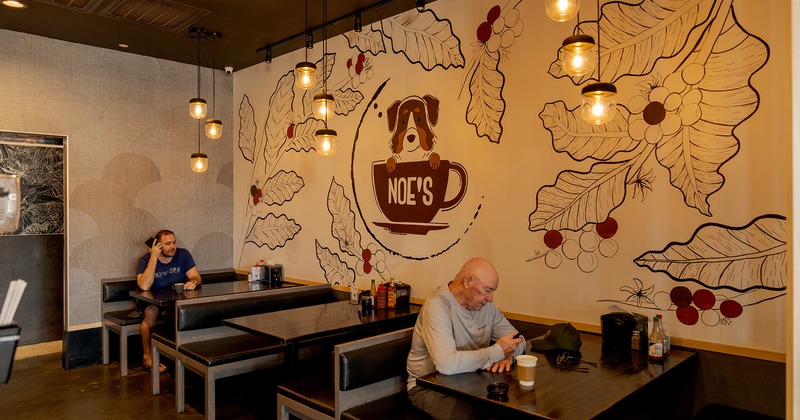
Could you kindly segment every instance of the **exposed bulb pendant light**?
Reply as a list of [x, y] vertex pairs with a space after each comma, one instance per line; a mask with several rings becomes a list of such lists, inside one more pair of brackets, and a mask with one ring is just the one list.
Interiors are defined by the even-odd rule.
[[191, 155], [191, 167], [192, 171], [199, 173], [205, 172], [208, 167], [208, 156], [200, 151], [200, 143], [201, 135], [200, 131], [199, 122], [198, 123], [198, 152]]
[[[596, 62], [594, 53], [595, 41], [591, 36], [579, 33], [566, 38], [562, 43], [561, 56], [562, 59], [561, 64], [563, 70], [571, 77], [579, 77], [590, 73], [595, 67]], [[580, 15], [578, 12], [577, 17], [577, 29], [580, 33]]]
[[200, 97], [201, 80], [200, 69], [201, 71], [200, 56], [200, 41], [205, 38], [205, 32], [201, 29], [195, 28], [190, 31], [190, 37], [196, 39], [197, 71], [197, 96], [189, 100], [189, 110], [190, 116], [196, 119], [203, 119], [207, 114], [207, 104], [205, 100]]
[[[327, 123], [328, 118], [333, 115], [334, 109], [334, 104], [333, 97], [327, 93], [327, 75], [325, 74], [327, 67], [327, 0], [323, 0], [323, 25], [323, 42], [323, 90], [322, 97], [330, 97], [324, 99], [325, 105], [325, 112], [321, 115], [325, 125], [323, 129], [316, 130], [315, 135], [315, 148], [318, 154], [325, 156], [333, 155], [336, 151], [337, 147], [336, 139], [337, 135], [336, 131], [328, 128]], [[314, 99], [315, 104], [314, 108], [316, 117], [317, 100], [318, 94]]]
[[[323, 92], [316, 94], [313, 99], [312, 109], [315, 118], [320, 119], [328, 119], [335, 116], [335, 101], [333, 96], [323, 89]], [[326, 77], [324, 73], [323, 71], [323, 77]]]
[[215, 41], [217, 37], [221, 37], [221, 34], [213, 32], [208, 35], [212, 38], [212, 92], [212, 118], [205, 121], [205, 133], [208, 138], [213, 139], [219, 139], [222, 135], [222, 122], [214, 117], [215, 115], [215, 108], [216, 102], [215, 93], [216, 89], [215, 78], [216, 71], [215, 64]]
[[557, 22], [565, 22], [575, 17], [578, 12], [580, 4], [579, 0], [545, 0], [545, 10], [548, 17]]
[[[315, 86], [317, 80], [316, 67], [314, 63], [308, 61], [308, 50], [313, 48], [313, 35], [312, 31], [307, 31], [306, 39], [305, 61], [298, 63], [295, 68], [294, 73], [296, 86], [302, 89], [307, 90]], [[306, 8], [306, 29], [308, 30], [308, 1], [306, 0], [305, 4]]]
[[600, 57], [600, 5], [599, 0], [597, 1], [597, 82], [589, 84], [582, 89], [582, 98], [581, 114], [583, 119], [590, 123], [598, 125], [609, 123], [616, 117], [616, 87], [611, 83], [604, 83], [600, 81], [601, 74]]

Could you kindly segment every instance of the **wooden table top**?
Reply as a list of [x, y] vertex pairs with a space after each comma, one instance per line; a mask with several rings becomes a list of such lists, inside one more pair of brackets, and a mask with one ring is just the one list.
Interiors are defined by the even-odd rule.
[[[533, 417], [557, 419], [587, 419], [597, 417], [616, 404], [646, 385], [661, 378], [665, 373], [680, 367], [688, 369], [694, 363], [685, 363], [697, 357], [695, 352], [672, 349], [666, 361], [661, 364], [648, 363], [647, 354], [625, 350], [607, 354], [603, 351], [600, 336], [582, 333], [581, 360], [596, 363], [596, 367], [582, 362], [575, 367], [588, 368], [588, 373], [557, 368], [555, 360], [559, 352], [545, 354], [537, 351], [525, 352], [538, 357], [535, 387], [523, 387], [518, 382], [516, 364], [511, 372], [497, 373], [481, 371], [450, 375], [445, 375], [435, 372], [417, 379], [417, 385], [426, 387], [463, 398], [481, 401], [517, 416], [521, 414]], [[489, 398], [486, 386], [495, 382], [505, 382], [510, 386], [506, 402]]]
[[284, 289], [301, 286], [302, 285], [285, 281], [279, 284], [270, 284], [257, 282], [239, 281], [229, 281], [209, 284], [202, 284], [194, 290], [185, 290], [181, 293], [177, 293], [172, 287], [168, 287], [144, 291], [132, 291], [128, 293], [134, 298], [142, 301], [160, 306], [168, 306], [173, 304], [177, 300], [206, 298], [226, 295]]
[[379, 324], [395, 321], [408, 317], [416, 317], [420, 310], [421, 306], [412, 304], [408, 307], [395, 309], [373, 309], [370, 313], [365, 315], [361, 313], [361, 305], [354, 305], [347, 301], [338, 301], [330, 303], [303, 307], [229, 319], [222, 321], [226, 325], [256, 334], [266, 336], [280, 341], [284, 343], [297, 342], [353, 330], [363, 326], [375, 326]]

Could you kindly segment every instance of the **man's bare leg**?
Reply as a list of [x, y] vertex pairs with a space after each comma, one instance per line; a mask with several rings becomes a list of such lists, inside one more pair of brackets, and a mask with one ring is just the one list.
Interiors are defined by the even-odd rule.
[[[149, 371], [152, 367], [151, 334], [151, 331], [155, 328], [159, 312], [159, 308], [155, 305], [148, 305], [144, 311], [144, 319], [140, 327], [140, 334], [142, 339], [143, 349], [143, 367]], [[164, 364], [160, 363], [158, 371], [163, 373], [167, 368]]]

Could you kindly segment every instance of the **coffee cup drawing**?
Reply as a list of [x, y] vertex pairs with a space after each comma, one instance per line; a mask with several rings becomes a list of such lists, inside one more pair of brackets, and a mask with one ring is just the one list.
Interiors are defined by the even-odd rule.
[[[431, 230], [448, 228], [448, 223], [432, 223], [439, 211], [447, 211], [457, 206], [463, 198], [467, 189], [468, 179], [466, 169], [460, 163], [442, 160], [438, 169], [431, 169], [427, 161], [398, 162], [394, 172], [389, 173], [383, 161], [373, 162], [373, 183], [375, 198], [381, 211], [391, 223], [372, 222], [377, 225], [386, 228], [395, 233], [425, 234]], [[459, 177], [459, 186], [457, 191], [447, 191], [451, 172]]]

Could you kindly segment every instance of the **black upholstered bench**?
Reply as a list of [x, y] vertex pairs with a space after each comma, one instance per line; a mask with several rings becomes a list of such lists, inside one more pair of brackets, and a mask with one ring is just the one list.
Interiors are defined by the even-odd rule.
[[[175, 388], [176, 406], [178, 413], [185, 411], [185, 367], [205, 378], [205, 400], [206, 418], [215, 419], [215, 384], [217, 379], [245, 373], [284, 365], [287, 346], [276, 341], [250, 334], [222, 325], [224, 319], [304, 306], [327, 303], [338, 299], [338, 294], [328, 284], [318, 285], [274, 290], [271, 294], [249, 297], [245, 294], [225, 297], [189, 299], [176, 301], [174, 328], [170, 331], [160, 330], [153, 334], [152, 346], [154, 367], [159, 363], [162, 355], [174, 359], [176, 370]], [[154, 395], [160, 392], [160, 374], [153, 368], [152, 381]]]
[[429, 416], [412, 406], [406, 395], [406, 359], [411, 346], [412, 327], [337, 345], [334, 351], [334, 370], [333, 381], [324, 375], [310, 379], [290, 381], [277, 387], [278, 419], [285, 420], [292, 416], [308, 419], [338, 419], [342, 418], [361, 419], [425, 419]]

